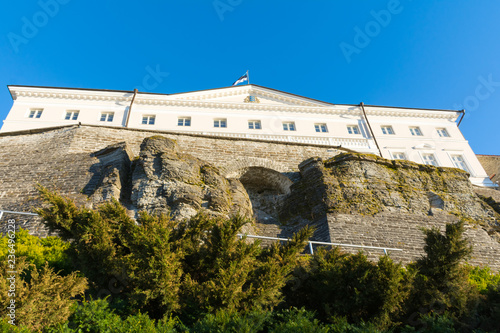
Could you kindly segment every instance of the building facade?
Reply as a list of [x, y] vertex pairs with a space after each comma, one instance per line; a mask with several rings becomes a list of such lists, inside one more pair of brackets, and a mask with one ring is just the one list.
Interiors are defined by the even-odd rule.
[[376, 154], [388, 159], [405, 159], [419, 163], [439, 166], [460, 168], [468, 172], [472, 183], [480, 186], [495, 187], [460, 131], [457, 124], [463, 115], [462, 111], [407, 108], [364, 105], [341, 105], [324, 102], [252, 84], [215, 89], [173, 94], [163, 94], [123, 91], [21, 86], [9, 86], [14, 103], [0, 131], [7, 132], [54, 127], [73, 124], [99, 125], [200, 134], [212, 136], [335, 146], [339, 146], [360, 152]]

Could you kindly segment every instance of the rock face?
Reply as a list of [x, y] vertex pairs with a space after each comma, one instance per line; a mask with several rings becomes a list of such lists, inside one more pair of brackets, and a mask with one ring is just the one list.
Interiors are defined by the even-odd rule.
[[491, 207], [477, 196], [466, 172], [459, 169], [434, 167], [401, 160], [387, 160], [374, 155], [346, 153], [325, 161], [315, 158], [304, 161], [300, 166], [302, 179], [291, 187], [293, 193], [281, 213], [282, 221], [297, 221], [299, 218], [313, 220], [324, 214], [352, 214], [371, 215], [384, 212], [395, 212], [422, 215], [431, 215], [446, 213], [476, 221], [481, 221], [486, 225], [496, 225], [500, 217]]
[[130, 197], [132, 206], [137, 210], [144, 210], [156, 214], [160, 213], [169, 214], [176, 220], [180, 220], [191, 217], [201, 210], [205, 211], [212, 215], [226, 217], [238, 213], [248, 217], [252, 216], [252, 209], [250, 201], [241, 183], [237, 180], [223, 178], [218, 169], [203, 161], [186, 154], [180, 154], [176, 141], [159, 136], [147, 138], [142, 143], [139, 157], [134, 162], [132, 166], [133, 170], [131, 180], [131, 193]]
[[113, 144], [93, 154], [94, 157], [98, 158], [100, 162], [98, 166], [91, 168], [91, 170], [95, 175], [87, 185], [86, 188], [96, 188], [91, 197], [92, 202], [95, 204], [111, 200], [111, 198], [115, 198], [123, 202], [127, 202], [130, 195], [129, 179], [131, 174], [131, 159], [133, 155], [128, 147], [125, 143]]
[[[463, 170], [422, 165], [411, 162], [386, 160], [377, 156], [348, 153], [324, 161], [319, 158], [310, 158], [299, 164], [301, 179], [290, 187], [291, 193], [285, 200], [280, 212], [280, 221], [289, 227], [294, 226], [313, 225], [317, 227], [316, 237], [325, 241], [340, 244], [388, 248], [396, 248], [403, 251], [389, 251], [392, 259], [406, 263], [417, 259], [424, 254], [424, 239], [421, 228], [437, 228], [444, 232], [446, 223], [456, 223], [460, 218], [467, 220], [465, 236], [473, 246], [474, 252], [468, 262], [472, 265], [488, 265], [495, 271], [500, 271], [499, 214], [495, 211], [500, 207], [499, 202], [490, 197], [483, 200], [476, 193], [466, 174]], [[383, 253], [382, 249], [362, 249], [368, 256], [376, 260]], [[342, 245], [342, 251], [357, 252], [359, 248]]]

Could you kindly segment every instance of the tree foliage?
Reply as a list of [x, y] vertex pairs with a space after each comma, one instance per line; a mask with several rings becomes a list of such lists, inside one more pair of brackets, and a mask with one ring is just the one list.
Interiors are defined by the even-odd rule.
[[[463, 238], [463, 222], [446, 226], [445, 234], [436, 229], [424, 229], [426, 255], [406, 269], [385, 255], [376, 262], [369, 261], [364, 254], [346, 254], [337, 249], [320, 249], [312, 256], [300, 255], [313, 231], [308, 228], [301, 230], [288, 242], [264, 248], [260, 244], [237, 236], [244, 224], [250, 222], [239, 216], [223, 219], [200, 214], [179, 223], [166, 216], [152, 216], [143, 212], [134, 221], [117, 201], [108, 202], [94, 209], [76, 206], [72, 201], [39, 187], [45, 205], [38, 211], [52, 229], [58, 231], [62, 238], [37, 239], [22, 231], [17, 233], [18, 253], [24, 256], [17, 264], [19, 274], [16, 318], [23, 326], [12, 331], [77, 332], [332, 332], [430, 331], [500, 331], [498, 320], [500, 313], [500, 288], [498, 277], [486, 268], [468, 268], [462, 265], [472, 249]], [[0, 282], [0, 313], [5, 315], [7, 287], [4, 275]], [[87, 302], [79, 297], [86, 288], [86, 297], [95, 299]], [[0, 329], [9, 330], [9, 324], [0, 320]], [[58, 275], [53, 269], [62, 269]]]
[[341, 316], [351, 323], [359, 323], [370, 320], [382, 327], [387, 327], [401, 312], [403, 303], [409, 291], [407, 286], [409, 277], [401, 267], [386, 256], [381, 257], [378, 263], [371, 262], [361, 253], [353, 255], [341, 253], [337, 247], [329, 251], [322, 249], [316, 252], [310, 262], [297, 268], [294, 273], [294, 278], [290, 283], [287, 289], [287, 301], [291, 304], [296, 306], [305, 305], [308, 309], [316, 311], [321, 319], [334, 322]]
[[[16, 259], [15, 290], [15, 295], [12, 297], [7, 297], [9, 293], [11, 280], [6, 279], [12, 277], [6, 260], [0, 262], [0, 315], [3, 319], [7, 317], [8, 306], [11, 300], [15, 300], [15, 323], [22, 324], [25, 328], [30, 329], [35, 331], [66, 321], [71, 313], [71, 307], [75, 302], [74, 297], [82, 295], [87, 286], [86, 278], [78, 277], [76, 271], [64, 277], [56, 274], [53, 269], [46, 265], [39, 269], [33, 264], [29, 264], [23, 256]], [[27, 277], [29, 271], [29, 280]]]
[[408, 311], [413, 313], [414, 319], [420, 315], [435, 313], [442, 314], [446, 312], [453, 318], [457, 319], [466, 317], [478, 301], [474, 288], [468, 282], [468, 270], [461, 263], [472, 253], [472, 248], [463, 237], [464, 227], [464, 221], [453, 224], [447, 224], [445, 233], [443, 235], [438, 228], [423, 229], [425, 236], [425, 256], [415, 262], [414, 267], [417, 272], [414, 288], [414, 292], [408, 303], [409, 307]]
[[[54, 236], [50, 236], [45, 238], [41, 238], [30, 235], [28, 231], [20, 228], [15, 234], [15, 242], [16, 256], [25, 258], [27, 262], [34, 265], [40, 270], [46, 263], [57, 272], [61, 272], [65, 274], [71, 273], [73, 267], [68, 255], [67, 252], [70, 246], [70, 242], [64, 242], [61, 238]], [[7, 257], [9, 247], [8, 246], [9, 236], [8, 238], [7, 234], [0, 236], [0, 257], [2, 258]]]
[[76, 206], [73, 202], [41, 187], [40, 191], [46, 205], [39, 212], [52, 229], [58, 230], [65, 239], [72, 240], [75, 265], [89, 278], [95, 297], [110, 294], [116, 299], [126, 300], [128, 309], [147, 312], [154, 318], [161, 318], [167, 313], [184, 314], [187, 321], [198, 317], [200, 313], [214, 313], [221, 308], [231, 311], [246, 311], [272, 308], [281, 301], [281, 291], [295, 265], [297, 254], [305, 247], [305, 241], [312, 235], [312, 229], [306, 228], [299, 232], [288, 243], [264, 249], [256, 242], [238, 239], [237, 235], [242, 226], [249, 221], [237, 216], [230, 219], [213, 218], [200, 214], [180, 224], [165, 216], [151, 216], [144, 212], [139, 217], [136, 224], [127, 214], [125, 209], [116, 201], [106, 203], [94, 210]]

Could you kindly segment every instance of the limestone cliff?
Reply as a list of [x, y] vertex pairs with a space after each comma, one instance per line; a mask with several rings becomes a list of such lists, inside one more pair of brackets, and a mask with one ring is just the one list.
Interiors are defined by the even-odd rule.
[[324, 214], [349, 214], [372, 215], [384, 212], [395, 212], [421, 215], [450, 214], [491, 227], [497, 226], [500, 219], [500, 215], [489, 205], [476, 194], [466, 172], [460, 169], [436, 167], [402, 160], [389, 160], [373, 155], [347, 153], [338, 155], [325, 161], [317, 158], [308, 159], [300, 165], [302, 179], [291, 186], [291, 196], [281, 210], [281, 220], [286, 223], [292, 223], [302, 219], [314, 220]]
[[144, 210], [154, 214], [170, 214], [176, 221], [191, 217], [199, 211], [204, 211], [210, 215], [226, 217], [237, 213], [249, 217], [253, 216], [250, 200], [241, 182], [235, 179], [227, 179], [221, 175], [217, 168], [188, 154], [180, 153], [176, 141], [159, 136], [146, 138], [141, 145], [139, 156], [130, 164], [130, 151], [126, 144], [113, 145], [97, 153], [105, 165], [102, 172], [102, 179], [92, 195], [93, 201], [97, 203], [105, 200], [109, 200], [111, 196], [118, 198], [132, 210], [136, 212]]

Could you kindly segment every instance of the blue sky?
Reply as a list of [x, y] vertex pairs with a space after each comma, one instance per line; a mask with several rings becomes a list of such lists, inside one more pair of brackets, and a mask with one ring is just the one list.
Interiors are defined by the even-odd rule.
[[463, 0], [418, 1], [412, 0], [357, 1], [305, 0], [248, 0], [116, 1], [42, 0], [4, 3], [0, 16], [0, 119], [4, 120], [13, 103], [6, 85], [33, 85], [131, 90], [138, 88], [142, 91], [171, 93], [229, 86], [248, 69], [253, 83], [333, 103], [382, 105], [446, 109], [466, 109], [467, 114], [460, 127], [476, 153], [499, 155], [500, 90], [500, 0], [467, 1]]

